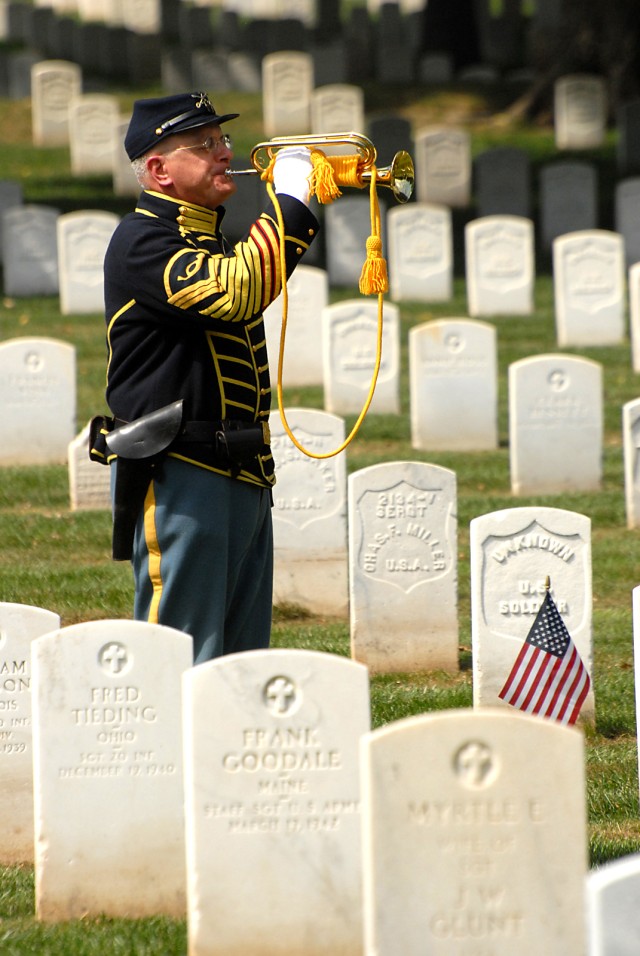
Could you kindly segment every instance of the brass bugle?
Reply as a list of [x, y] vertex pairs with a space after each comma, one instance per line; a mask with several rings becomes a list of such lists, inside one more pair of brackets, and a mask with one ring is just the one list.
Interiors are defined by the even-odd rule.
[[[319, 135], [306, 135], [282, 137], [259, 143], [253, 147], [250, 154], [251, 168], [239, 170], [225, 170], [229, 177], [262, 174], [268, 166], [276, 150], [290, 146], [302, 145], [321, 149], [326, 146], [347, 145], [355, 149], [362, 159], [362, 167], [359, 173], [359, 179], [364, 183], [370, 183], [373, 175], [372, 171], [377, 155], [376, 148], [368, 138], [361, 134], [353, 132], [344, 132]], [[396, 200], [401, 203], [407, 202], [413, 194], [414, 182], [414, 166], [411, 157], [407, 151], [402, 150], [397, 152], [389, 166], [376, 169], [376, 183], [391, 189]]]

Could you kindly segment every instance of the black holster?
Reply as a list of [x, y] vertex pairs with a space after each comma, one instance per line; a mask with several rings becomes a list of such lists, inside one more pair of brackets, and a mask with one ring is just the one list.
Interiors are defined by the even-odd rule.
[[114, 560], [131, 560], [136, 525], [155, 469], [182, 428], [183, 402], [181, 400], [117, 427], [108, 428], [103, 419], [101, 426], [107, 451], [107, 459], [117, 456], [113, 509], [112, 555]]

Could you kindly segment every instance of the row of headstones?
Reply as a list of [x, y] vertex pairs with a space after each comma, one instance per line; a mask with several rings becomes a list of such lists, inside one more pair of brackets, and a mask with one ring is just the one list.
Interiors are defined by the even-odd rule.
[[[486, 41], [497, 18], [489, 16], [480, 36], [488, 58], [483, 62], [462, 68], [454, 75], [451, 55], [445, 50], [431, 51], [425, 31], [423, 4], [418, 0], [406, 0], [404, 4], [374, 2], [342, 10], [338, 0], [297, 0], [295, 5], [279, 0], [229, 0], [213, 14], [211, 6], [185, 4], [175, 0], [140, 0], [128, 10], [110, 0], [56, 0], [47, 7], [4, 1], [0, 9], [0, 38], [24, 45], [29, 53], [74, 60], [98, 76], [129, 78], [132, 65], [127, 48], [138, 38], [152, 42], [137, 48], [144, 50], [150, 65], [168, 53], [179, 71], [191, 74], [191, 67], [220, 70], [219, 61], [230, 51], [238, 69], [238, 76], [255, 93], [255, 74], [261, 56], [280, 51], [303, 52], [313, 57], [317, 74], [357, 83], [375, 78], [384, 83], [445, 83], [450, 81], [492, 83], [504, 79], [515, 83], [523, 81], [519, 67], [525, 57], [514, 56], [514, 43], [509, 44], [510, 63], [505, 61], [503, 42]], [[105, 52], [91, 61], [86, 45]], [[111, 60], [106, 54], [109, 46], [116, 55]]]
[[[119, 219], [114, 213], [84, 210], [62, 215], [54, 207], [23, 204], [20, 185], [12, 181], [0, 182], [0, 257], [3, 267], [3, 291], [7, 296], [59, 295], [62, 314], [103, 311], [103, 256]], [[553, 245], [553, 266], [557, 339], [560, 347], [622, 344], [626, 333], [625, 236], [605, 230], [582, 230], [555, 238]], [[533, 312], [535, 277], [534, 229], [531, 220], [514, 216], [487, 216], [465, 224], [465, 262], [468, 308], [470, 316], [525, 315]], [[385, 217], [391, 298], [395, 301], [433, 302], [450, 300], [453, 289], [453, 254], [451, 209], [425, 202], [390, 208]], [[314, 316], [326, 302], [327, 286], [357, 286], [365, 256], [365, 238], [370, 227], [370, 204], [366, 197], [344, 197], [325, 210], [327, 270], [307, 265], [291, 283], [293, 312], [303, 313], [311, 302]], [[639, 338], [637, 334], [640, 269], [637, 259], [629, 270], [632, 342], [636, 367]], [[639, 205], [629, 201], [627, 192], [625, 220], [635, 228], [631, 213]]]
[[588, 874], [583, 735], [579, 730], [502, 708], [463, 710], [406, 718], [371, 732], [368, 672], [362, 664], [325, 653], [294, 650], [251, 651], [192, 667], [190, 636], [160, 626], [128, 621], [96, 621], [60, 629], [58, 616], [44, 609], [0, 604], [2, 659], [0, 685], [3, 797], [0, 807], [0, 858], [4, 864], [35, 861], [36, 917], [44, 923], [102, 915], [137, 919], [159, 914], [188, 919], [189, 951], [194, 956], [229, 956], [232, 952], [286, 953], [403, 956], [444, 952], [476, 953], [479, 940], [500, 956], [540, 956], [630, 956], [636, 952], [640, 922], [636, 902], [640, 872], [640, 855]]

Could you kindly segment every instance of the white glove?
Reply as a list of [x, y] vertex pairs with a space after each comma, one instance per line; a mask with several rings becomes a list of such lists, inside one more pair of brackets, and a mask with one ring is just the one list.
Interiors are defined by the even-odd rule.
[[299, 200], [308, 206], [309, 202], [309, 177], [313, 169], [310, 151], [306, 146], [291, 146], [277, 150], [273, 173], [273, 181], [276, 194], [287, 194]]

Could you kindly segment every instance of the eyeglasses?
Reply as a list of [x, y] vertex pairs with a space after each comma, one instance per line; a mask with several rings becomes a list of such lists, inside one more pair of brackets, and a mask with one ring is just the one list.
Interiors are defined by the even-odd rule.
[[232, 150], [232, 142], [231, 137], [227, 134], [223, 134], [220, 139], [216, 139], [212, 136], [207, 137], [203, 143], [187, 146], [177, 147], [175, 151], [199, 149], [212, 154], [219, 152], [223, 149]]

